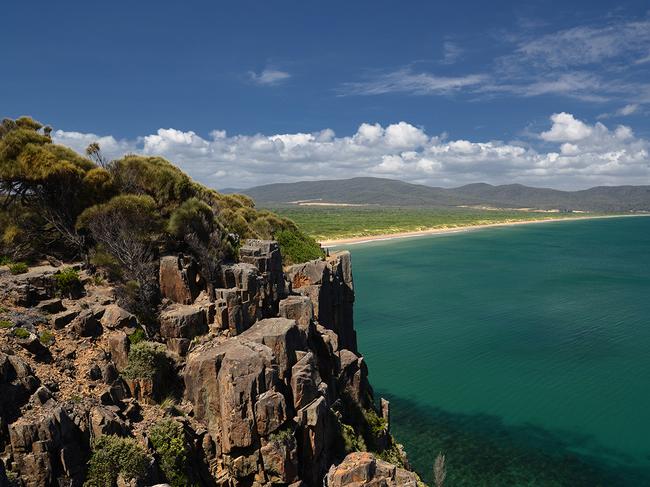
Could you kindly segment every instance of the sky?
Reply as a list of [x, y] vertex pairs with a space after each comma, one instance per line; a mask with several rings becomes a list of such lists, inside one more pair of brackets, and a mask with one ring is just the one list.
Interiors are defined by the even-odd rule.
[[170, 1], [52, 2], [7, 2], [0, 14], [0, 117], [28, 115], [53, 127], [54, 140], [80, 151], [96, 140], [109, 158], [132, 152], [166, 157], [201, 182], [215, 188], [244, 188], [273, 182], [375, 176], [448, 187], [477, 182], [579, 189], [600, 185], [650, 184], [650, 4], [647, 0], [629, 1], [383, 1]]

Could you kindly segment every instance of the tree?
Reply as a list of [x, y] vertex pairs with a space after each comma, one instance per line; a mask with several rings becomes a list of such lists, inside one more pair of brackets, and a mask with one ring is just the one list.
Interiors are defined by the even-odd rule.
[[201, 274], [206, 281], [209, 297], [214, 298], [214, 287], [219, 277], [220, 265], [227, 252], [227, 243], [224, 239], [225, 234], [218, 223], [211, 207], [204, 202], [196, 198], [190, 198], [182, 204], [171, 214], [168, 225], [168, 232], [178, 240], [183, 240], [198, 262]]
[[110, 175], [91, 161], [79, 155], [68, 148], [51, 143], [48, 128], [31, 119], [24, 117], [14, 120], [5, 119], [0, 126], [0, 194], [2, 198], [1, 208], [5, 211], [20, 209], [26, 211], [35, 210], [42, 223], [29, 230], [51, 235], [45, 240], [50, 248], [57, 238], [62, 238], [68, 249], [77, 254], [84, 252], [84, 238], [76, 231], [75, 224], [78, 215], [87, 205], [97, 203], [109, 192], [112, 185]]
[[156, 268], [156, 249], [161, 230], [161, 226], [156, 204], [151, 196], [126, 194], [113, 197], [108, 202], [87, 208], [78, 218], [77, 229], [88, 231], [95, 243], [100, 244], [102, 249], [108, 253], [122, 265], [126, 284], [122, 291], [122, 302], [147, 325], [151, 324], [154, 312], [159, 296], [159, 292]]

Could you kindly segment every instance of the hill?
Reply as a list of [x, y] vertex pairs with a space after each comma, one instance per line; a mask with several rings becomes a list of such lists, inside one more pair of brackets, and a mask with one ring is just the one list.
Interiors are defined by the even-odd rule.
[[516, 184], [495, 186], [484, 183], [471, 184], [455, 188], [434, 187], [381, 178], [361, 177], [339, 180], [306, 181], [291, 183], [279, 183], [259, 186], [239, 191], [254, 199], [259, 206], [307, 201], [389, 206], [436, 207], [475, 206], [486, 206], [504, 208], [531, 208], [549, 210], [553, 209], [604, 212], [619, 212], [650, 211], [650, 186], [601, 186], [579, 191], [563, 191], [546, 188], [537, 188]]

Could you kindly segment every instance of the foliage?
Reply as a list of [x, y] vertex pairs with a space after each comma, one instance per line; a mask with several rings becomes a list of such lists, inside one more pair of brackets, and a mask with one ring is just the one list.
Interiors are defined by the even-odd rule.
[[357, 434], [352, 426], [344, 423], [340, 423], [341, 430], [341, 435], [343, 439], [344, 443], [344, 449], [346, 454], [356, 451], [367, 451], [367, 448], [362, 436]]
[[187, 200], [171, 213], [167, 228], [169, 233], [178, 239], [182, 239], [188, 234], [195, 234], [202, 241], [207, 241], [209, 235], [212, 230], [214, 218], [211, 206], [194, 197]]
[[16, 327], [13, 331], [14, 336], [21, 339], [26, 339], [30, 337], [30, 332], [24, 328], [20, 327]]
[[560, 219], [572, 216], [571, 214], [534, 212], [511, 210], [484, 210], [469, 208], [444, 207], [432, 208], [372, 206], [362, 207], [350, 207], [302, 206], [294, 205], [292, 206], [276, 206], [272, 209], [282, 217], [290, 219], [296, 223], [304, 233], [320, 241], [336, 239], [360, 237], [437, 229], [452, 229], [458, 227], [472, 225], [480, 225], [521, 221], [533, 221], [547, 219]]
[[149, 433], [149, 437], [154, 448], [159, 456], [161, 469], [166, 479], [172, 487], [185, 487], [189, 484], [186, 472], [186, 465], [188, 453], [183, 426], [178, 422], [172, 419], [164, 419], [153, 426]]
[[148, 462], [145, 450], [136, 440], [129, 438], [123, 438], [111, 435], [106, 435], [100, 437], [95, 443], [92, 456], [89, 462], [89, 469], [84, 487], [114, 487], [120, 474], [127, 479], [141, 480], [145, 476]]
[[274, 235], [280, 246], [283, 257], [286, 264], [293, 264], [305, 262], [311, 260], [322, 258], [324, 253], [319, 244], [311, 237], [305, 235], [298, 230], [281, 230]]
[[55, 285], [58, 291], [63, 294], [67, 295], [71, 293], [76, 289], [81, 288], [81, 283], [78, 271], [71, 267], [65, 267], [58, 272], [54, 276]]
[[166, 354], [164, 345], [155, 342], [143, 341], [135, 344], [131, 347], [128, 356], [128, 364], [123, 373], [124, 376], [130, 379], [151, 379], [155, 377], [163, 377], [171, 371], [171, 360]]
[[295, 435], [293, 429], [286, 427], [288, 428], [281, 429], [269, 435], [268, 440], [269, 441], [277, 444], [292, 445], [295, 443]]
[[[66, 147], [52, 144], [49, 131], [39, 123], [27, 118], [15, 120], [4, 119], [0, 129], [0, 193], [3, 197], [2, 210], [16, 213], [35, 212], [35, 216], [26, 222], [19, 218], [8, 236], [7, 228], [3, 228], [4, 237], [23, 235], [23, 239], [33, 236], [32, 245], [40, 245], [46, 242], [48, 246], [41, 251], [53, 248], [54, 239], [61, 239], [69, 252], [79, 252], [83, 245], [83, 240], [76, 231], [74, 226], [77, 215], [86, 207], [105, 196], [112, 185], [108, 173], [99, 176], [98, 171], [105, 171], [96, 167], [92, 162]], [[36, 236], [49, 235], [44, 241]], [[94, 169], [94, 176], [86, 177]]]
[[142, 328], [137, 328], [132, 334], [128, 335], [128, 338], [131, 345], [133, 345], [137, 344], [146, 340], [146, 334]]
[[40, 334], [39, 338], [41, 343], [46, 346], [51, 344], [54, 340], [54, 334], [47, 330], [43, 330]]
[[15, 275], [22, 274], [27, 272], [29, 268], [28, 265], [24, 262], [17, 262], [9, 264], [9, 271], [10, 269], [11, 274]]
[[7, 320], [0, 320], [0, 329], [8, 329], [13, 327], [13, 323], [11, 321]]

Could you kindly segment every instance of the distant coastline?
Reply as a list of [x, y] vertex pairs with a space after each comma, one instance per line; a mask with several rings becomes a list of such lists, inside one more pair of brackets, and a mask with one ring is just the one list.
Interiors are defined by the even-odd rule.
[[419, 237], [439, 234], [443, 235], [448, 234], [461, 233], [485, 228], [504, 227], [512, 226], [555, 222], [600, 219], [615, 218], [638, 217], [649, 217], [650, 213], [645, 213], [641, 214], [624, 214], [604, 215], [584, 216], [560, 218], [550, 218], [534, 220], [529, 220], [473, 225], [461, 225], [454, 227], [444, 227], [434, 228], [416, 231], [402, 232], [355, 237], [337, 239], [323, 240], [319, 241], [320, 245], [325, 248], [330, 248], [374, 242], [398, 239]]

